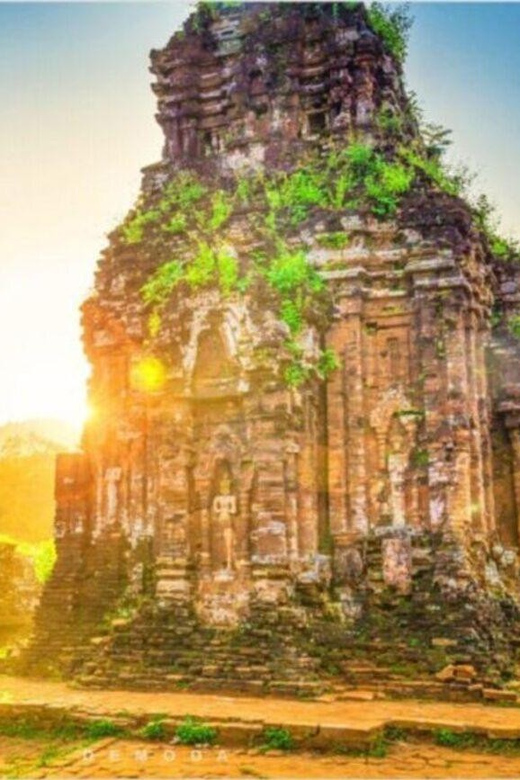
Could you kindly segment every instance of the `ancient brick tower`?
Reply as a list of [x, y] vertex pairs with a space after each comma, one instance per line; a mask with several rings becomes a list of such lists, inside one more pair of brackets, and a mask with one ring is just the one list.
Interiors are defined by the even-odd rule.
[[82, 453], [58, 459], [56, 533], [59, 558], [39, 611], [31, 659], [50, 646], [89, 682], [164, 686], [195, 677], [267, 682], [319, 677], [333, 655], [339, 665], [363, 634], [368, 653], [383, 639], [402, 657], [403, 636], [429, 672], [450, 657], [475, 661], [492, 648], [498, 665], [510, 662], [506, 620], [516, 614], [518, 511], [520, 504], [520, 377], [517, 345], [507, 326], [517, 301], [518, 266], [493, 259], [487, 239], [423, 142], [402, 85], [400, 65], [363, 7], [339, 3], [255, 4], [200, 7], [163, 50], [151, 53], [159, 120], [165, 136], [163, 161], [145, 170], [138, 206], [112, 235], [98, 266], [95, 293], [84, 305], [84, 341], [93, 368], [89, 396], [96, 413], [85, 429]]

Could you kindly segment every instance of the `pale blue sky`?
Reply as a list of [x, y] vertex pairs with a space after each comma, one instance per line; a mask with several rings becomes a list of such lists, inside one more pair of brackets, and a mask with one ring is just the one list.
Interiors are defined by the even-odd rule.
[[[106, 241], [105, 234], [115, 226], [135, 199], [140, 181], [139, 168], [160, 158], [161, 136], [154, 119], [154, 99], [149, 87], [148, 50], [163, 46], [188, 11], [188, 3], [112, 3], [0, 3], [0, 283], [0, 423], [7, 419], [47, 415], [78, 417], [83, 403], [86, 368], [80, 344], [78, 307], [92, 282], [96, 260]], [[481, 173], [482, 186], [498, 205], [506, 231], [520, 235], [520, 4], [420, 4], [411, 5], [415, 18], [406, 70], [409, 87], [417, 92], [429, 119], [453, 128], [454, 155]]]

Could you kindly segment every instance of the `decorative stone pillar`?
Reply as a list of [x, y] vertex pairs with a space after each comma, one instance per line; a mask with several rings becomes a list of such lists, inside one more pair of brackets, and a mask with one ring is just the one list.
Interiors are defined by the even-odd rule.
[[[471, 413], [470, 400], [471, 390], [468, 383], [467, 360], [463, 301], [452, 300], [445, 308], [444, 314], [449, 324], [446, 331], [445, 342], [446, 409], [450, 438], [445, 444], [449, 454], [447, 461], [451, 473], [448, 484], [447, 499], [448, 516], [453, 526], [463, 531], [471, 529], [472, 523], [471, 460], [471, 432], [470, 427]], [[456, 288], [450, 293], [454, 297], [458, 292]]]
[[362, 301], [359, 296], [351, 300], [347, 317], [347, 337], [345, 353], [346, 427], [346, 433], [348, 473], [348, 530], [356, 534], [365, 535], [369, 529], [369, 522], [367, 512], [367, 486], [365, 414], [363, 381], [365, 374], [363, 362], [363, 336], [361, 316], [362, 310]]
[[365, 417], [363, 379], [365, 375], [363, 363], [363, 338], [362, 323], [363, 295], [361, 285], [362, 270], [356, 269], [328, 274], [336, 280], [340, 274], [345, 283], [338, 293], [337, 308], [339, 317], [329, 332], [328, 346], [335, 350], [340, 360], [340, 367], [329, 380], [327, 413], [328, 417], [329, 486], [331, 531], [334, 537], [342, 535], [354, 536], [366, 534], [369, 528], [367, 512], [367, 480], [365, 442]]
[[481, 436], [482, 430], [479, 407], [479, 403], [481, 399], [481, 387], [479, 377], [479, 367], [477, 361], [477, 323], [474, 311], [469, 311], [466, 316], [466, 344], [468, 384], [468, 402], [470, 417], [471, 478], [471, 504], [472, 526], [476, 531], [481, 533], [487, 528], [486, 517], [486, 511], [487, 505], [484, 484], [484, 476], [482, 442]]
[[478, 329], [476, 335], [476, 367], [478, 415], [482, 456], [483, 482], [485, 505], [485, 512], [484, 516], [485, 526], [489, 534], [493, 534], [496, 529], [495, 504], [493, 485], [493, 462], [491, 436], [491, 392], [488, 380], [486, 361], [486, 348], [489, 342], [490, 328], [488, 320], [480, 310], [475, 318]]
[[299, 557], [299, 506], [298, 497], [299, 493], [298, 466], [298, 459], [300, 448], [296, 441], [286, 444], [285, 476], [286, 488], [286, 511], [287, 541], [288, 553], [290, 561], [296, 561]]
[[430, 524], [433, 530], [445, 527], [462, 534], [470, 527], [471, 507], [469, 414], [467, 403], [468, 386], [466, 367], [466, 348], [463, 313], [463, 305], [466, 287], [453, 257], [449, 253], [438, 256], [415, 259], [408, 263], [407, 269], [413, 276], [418, 359], [422, 389], [422, 405], [425, 415], [425, 445], [428, 455], [428, 480]]

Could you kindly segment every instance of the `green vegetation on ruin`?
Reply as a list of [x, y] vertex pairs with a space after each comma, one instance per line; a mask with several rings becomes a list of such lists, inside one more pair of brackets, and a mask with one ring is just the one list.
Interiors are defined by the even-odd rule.
[[[148, 329], [152, 340], [161, 334], [163, 312], [173, 294], [217, 287], [224, 298], [246, 294], [260, 285], [275, 299], [279, 318], [287, 327], [283, 359], [285, 382], [295, 387], [314, 377], [326, 379], [339, 363], [331, 350], [322, 349], [310, 356], [302, 346], [307, 325], [317, 325], [331, 303], [323, 276], [309, 259], [309, 240], [304, 233], [308, 220], [319, 214], [336, 225], [339, 218], [355, 211], [382, 221], [397, 220], [405, 199], [426, 189], [466, 198], [472, 210], [476, 227], [485, 234], [491, 252], [501, 260], [520, 259], [519, 247], [499, 235], [493, 210], [486, 198], [471, 199], [468, 194], [471, 178], [465, 169], [453, 169], [444, 161], [450, 133], [442, 127], [425, 123], [412, 93], [405, 111], [401, 115], [392, 107], [384, 104], [372, 121], [379, 143], [371, 135], [350, 137], [347, 144], [309, 151], [296, 169], [255, 172], [231, 176], [216, 189], [196, 172], [185, 170], [175, 173], [160, 193], [149, 196], [139, 204], [123, 224], [120, 234], [122, 242], [130, 246], [146, 242], [158, 248], [162, 261], [141, 287], [141, 297], [148, 310]], [[411, 19], [404, 5], [388, 9], [375, 2], [367, 10], [368, 22], [392, 56], [401, 61], [405, 58]], [[247, 209], [251, 246], [247, 253], [235, 250], [231, 223]], [[346, 230], [334, 229], [315, 238], [318, 247], [339, 252], [347, 248], [351, 239]], [[203, 3], [198, 5], [198, 22], [217, 13], [222, 4]], [[336, 15], [356, 4], [337, 3]], [[341, 260], [331, 260], [328, 269], [333, 270]], [[405, 129], [414, 130], [406, 137]]]
[[16, 553], [29, 560], [39, 583], [44, 584], [50, 577], [56, 561], [56, 553], [55, 544], [53, 539], [48, 539], [40, 542], [32, 543], [17, 540], [8, 535], [0, 534], [0, 543], [15, 545]]
[[369, 23], [375, 33], [380, 36], [388, 52], [400, 63], [404, 62], [407, 53], [409, 32], [412, 25], [412, 20], [407, 3], [388, 7], [378, 2], [373, 2], [367, 8], [367, 15]]
[[138, 732], [138, 736], [146, 740], [153, 741], [165, 741], [167, 737], [167, 731], [165, 727], [163, 718], [156, 717], [149, 722]]
[[[311, 359], [305, 357], [299, 339], [312, 313], [326, 305], [327, 298], [324, 279], [308, 260], [308, 249], [297, 233], [315, 208], [333, 214], [364, 208], [379, 220], [396, 216], [402, 198], [411, 188], [415, 175], [413, 167], [405, 165], [401, 159], [389, 159], [369, 144], [354, 141], [345, 148], [332, 150], [324, 157], [310, 153], [305, 165], [292, 172], [280, 171], [237, 177], [228, 189], [218, 189], [210, 194], [207, 186], [192, 173], [184, 171], [176, 175], [166, 186], [162, 195], [146, 208], [142, 203], [122, 227], [121, 238], [128, 246], [146, 240], [164, 242], [166, 234], [180, 237], [183, 242], [173, 257], [160, 265], [140, 289], [143, 301], [149, 308], [149, 331], [152, 338], [160, 334], [162, 310], [175, 290], [183, 284], [193, 291], [217, 285], [223, 296], [246, 293], [253, 283], [264, 283], [277, 298], [279, 318], [287, 325], [288, 333], [285, 345], [288, 358], [285, 377], [288, 384], [296, 386], [313, 376], [325, 378], [337, 367], [337, 361], [330, 350], [323, 350]], [[233, 248], [225, 232], [231, 217], [246, 207], [252, 210], [252, 234], [261, 248], [251, 253], [247, 268]], [[329, 249], [341, 249], [348, 245], [349, 237], [345, 232], [337, 231], [320, 236], [319, 245]]]
[[217, 730], [207, 724], [199, 718], [192, 716], [186, 716], [182, 722], [177, 727], [175, 731], [175, 735], [181, 745], [210, 745], [216, 742], [218, 734]]
[[295, 748], [295, 741], [288, 729], [281, 727], [268, 727], [264, 729], [261, 737], [262, 741], [261, 750], [276, 750], [289, 751]]
[[96, 740], [111, 737], [120, 737], [125, 735], [125, 729], [121, 726], [110, 719], [100, 719], [90, 722], [85, 729], [85, 734], [88, 739]]

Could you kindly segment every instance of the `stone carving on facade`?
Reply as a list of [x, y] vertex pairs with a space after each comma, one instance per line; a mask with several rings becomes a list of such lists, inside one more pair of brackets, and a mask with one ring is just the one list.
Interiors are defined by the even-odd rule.
[[[235, 567], [235, 545], [234, 518], [237, 513], [237, 497], [231, 493], [231, 481], [229, 476], [225, 476], [220, 480], [219, 493], [213, 498], [212, 511], [212, 531], [214, 552], [212, 558], [213, 567], [217, 569], [223, 568], [229, 572]], [[220, 550], [216, 553], [218, 540], [221, 540]]]

